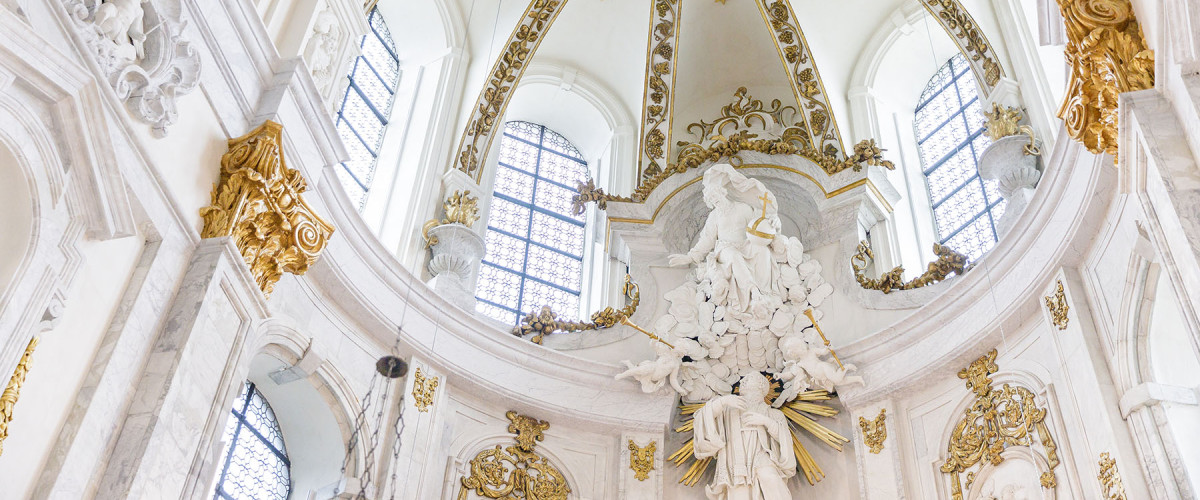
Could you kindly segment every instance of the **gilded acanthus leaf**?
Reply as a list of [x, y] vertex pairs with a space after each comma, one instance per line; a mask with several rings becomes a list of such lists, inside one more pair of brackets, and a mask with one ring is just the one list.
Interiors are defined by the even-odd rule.
[[863, 273], [873, 258], [873, 254], [866, 240], [859, 243], [856, 254], [850, 258], [855, 277], [860, 286], [865, 289], [881, 291], [886, 294], [899, 290], [909, 290], [923, 287], [946, 279], [952, 275], [962, 275], [972, 266], [968, 264], [968, 258], [948, 247], [935, 243], [933, 250], [938, 259], [928, 264], [927, 269], [922, 275], [907, 282], [902, 277], [904, 270], [903, 266], [898, 266], [884, 273], [878, 278], [869, 278]]

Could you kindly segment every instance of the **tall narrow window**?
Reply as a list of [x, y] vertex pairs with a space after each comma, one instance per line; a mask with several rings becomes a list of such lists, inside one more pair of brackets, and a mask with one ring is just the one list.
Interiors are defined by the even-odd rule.
[[222, 464], [214, 495], [215, 500], [286, 500], [291, 493], [290, 464], [280, 429], [273, 410], [251, 382], [246, 382], [241, 393], [235, 403], [224, 431], [223, 441], [225, 445], [222, 455]]
[[352, 202], [361, 210], [371, 184], [400, 75], [398, 55], [390, 33], [378, 10], [373, 7], [368, 18], [370, 29], [360, 42], [361, 55], [357, 57], [348, 76], [349, 82], [340, 108], [337, 115], [336, 127], [348, 150], [351, 160], [343, 163], [337, 172], [342, 185]]
[[585, 232], [584, 216], [571, 214], [571, 200], [578, 182], [589, 177], [587, 165], [579, 151], [562, 136], [540, 125], [526, 122], [509, 122], [504, 129], [487, 229], [486, 250], [477, 286], [477, 311], [508, 324], [515, 324], [526, 312], [547, 305], [563, 317], [573, 318], [578, 314]]
[[935, 219], [940, 242], [976, 260], [994, 245], [997, 239], [995, 223], [1003, 213], [1006, 204], [999, 194], [995, 180], [983, 180], [978, 174], [978, 159], [991, 140], [984, 132], [984, 118], [973, 75], [965, 57], [958, 53], [939, 69], [923, 91], [916, 109], [915, 128], [921, 160]]

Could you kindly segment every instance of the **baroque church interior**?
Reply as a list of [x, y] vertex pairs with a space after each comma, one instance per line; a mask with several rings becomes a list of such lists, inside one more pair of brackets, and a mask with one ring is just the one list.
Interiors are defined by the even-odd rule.
[[1200, 499], [1200, 3], [1193, 0], [0, 0], [0, 499], [754, 499]]

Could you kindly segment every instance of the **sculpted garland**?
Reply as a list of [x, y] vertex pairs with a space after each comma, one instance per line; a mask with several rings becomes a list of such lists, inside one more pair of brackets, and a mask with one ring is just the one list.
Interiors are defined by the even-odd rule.
[[817, 309], [834, 290], [822, 277], [820, 263], [806, 254], [799, 239], [778, 234], [781, 226], [774, 195], [757, 180], [747, 178], [725, 163], [706, 170], [703, 180], [705, 202], [711, 211], [691, 251], [670, 257], [670, 265], [691, 267], [687, 282], [663, 295], [670, 307], [652, 328], [664, 341], [655, 343], [656, 359], [634, 363], [626, 361], [627, 370], [617, 378], [635, 378], [648, 393], [669, 385], [682, 399], [681, 411], [687, 421], [675, 431], [692, 434], [692, 439], [669, 458], [679, 466], [689, 464], [681, 483], [694, 485], [709, 467], [715, 468], [714, 479], [706, 489], [709, 499], [792, 498], [785, 481], [801, 470], [811, 484], [825, 476], [796, 434], [798, 428], [838, 450], [849, 440], [816, 422], [813, 417], [831, 417], [838, 411], [822, 404], [836, 388], [861, 382], [861, 378], [849, 375], [854, 365], [839, 366], [814, 323], [821, 315]]

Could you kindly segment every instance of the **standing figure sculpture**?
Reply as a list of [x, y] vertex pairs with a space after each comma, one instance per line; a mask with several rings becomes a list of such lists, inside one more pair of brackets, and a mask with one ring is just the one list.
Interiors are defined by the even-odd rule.
[[700, 459], [716, 456], [715, 479], [705, 488], [709, 500], [783, 500], [793, 498], [786, 484], [788, 478], [796, 474], [797, 463], [791, 443], [791, 435], [786, 418], [781, 410], [771, 407], [766, 400], [769, 389], [767, 378], [759, 373], [750, 373], [740, 380], [740, 395], [727, 395], [714, 398], [696, 411], [694, 421], [694, 455]]

